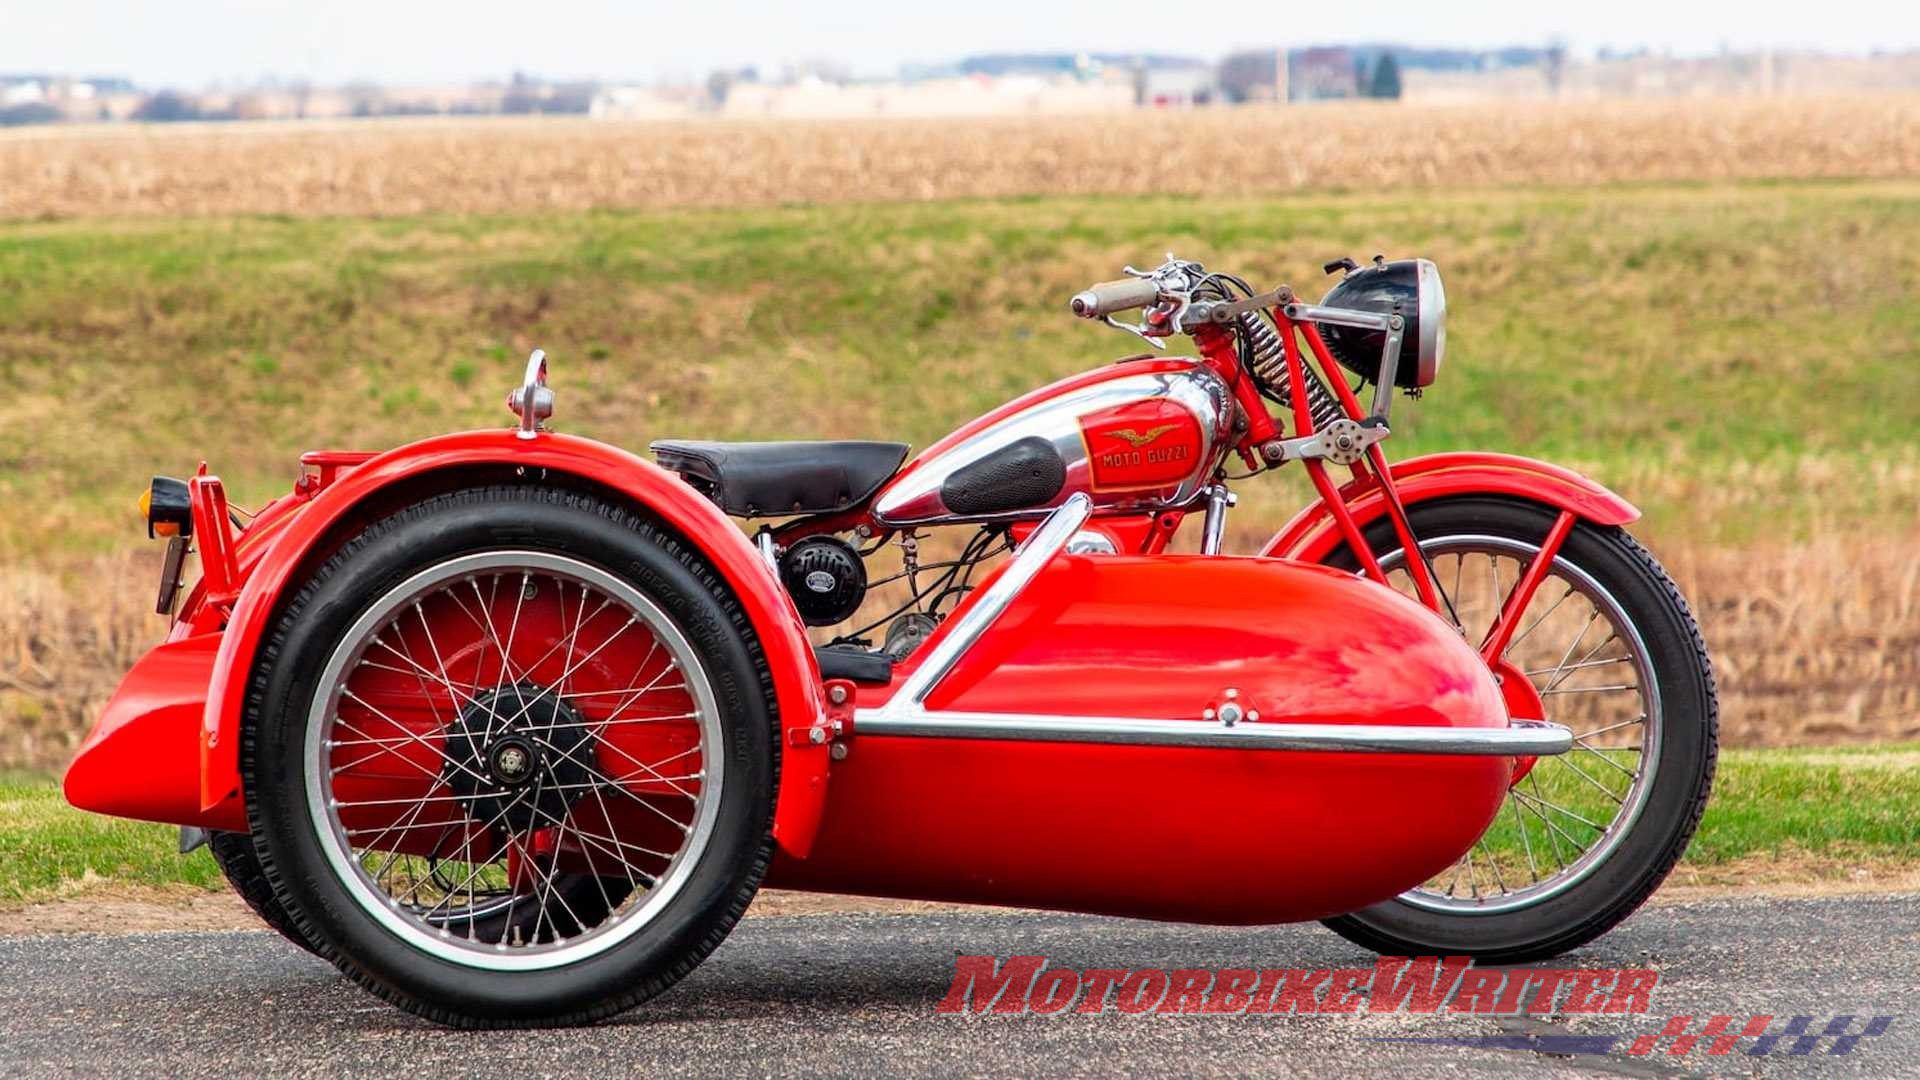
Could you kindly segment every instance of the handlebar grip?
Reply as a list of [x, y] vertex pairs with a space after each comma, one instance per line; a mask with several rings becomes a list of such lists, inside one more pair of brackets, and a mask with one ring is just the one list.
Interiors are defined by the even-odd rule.
[[1070, 307], [1075, 315], [1087, 319], [1099, 318], [1116, 312], [1150, 306], [1159, 299], [1159, 287], [1152, 279], [1126, 278], [1093, 285], [1072, 297]]

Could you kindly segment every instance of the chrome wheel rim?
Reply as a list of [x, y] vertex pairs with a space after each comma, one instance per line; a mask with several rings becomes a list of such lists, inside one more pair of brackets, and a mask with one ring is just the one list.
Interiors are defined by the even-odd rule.
[[[714, 833], [724, 772], [725, 743], [710, 678], [684, 633], [657, 604], [626, 582], [591, 564], [549, 553], [518, 550], [465, 555], [424, 569], [382, 595], [356, 619], [328, 658], [308, 713], [304, 754], [308, 818], [333, 873], [359, 908], [408, 945], [452, 963], [489, 971], [541, 970], [579, 962], [613, 948], [645, 928], [684, 886]], [[407, 793], [378, 799], [352, 797], [374, 779], [390, 788], [397, 778]], [[636, 752], [635, 738], [669, 741], [666, 757]], [[512, 929], [482, 933], [484, 921], [504, 917]]]
[[[1401, 895], [1397, 901], [1419, 909], [1452, 914], [1495, 915], [1545, 903], [1587, 879], [1619, 848], [1645, 808], [1658, 764], [1662, 726], [1657, 686], [1645, 642], [1616, 597], [1583, 569], [1557, 554], [1501, 659], [1531, 681], [1550, 721], [1566, 725], [1576, 735], [1573, 749], [1563, 756], [1540, 758], [1510, 786], [1495, 817], [1472, 848], [1444, 872]], [[1468, 641], [1479, 646], [1513, 583], [1539, 553], [1539, 546], [1505, 537], [1461, 533], [1421, 541], [1437, 583], [1452, 600]], [[1391, 584], [1410, 597], [1416, 593], [1398, 549], [1379, 561]]]

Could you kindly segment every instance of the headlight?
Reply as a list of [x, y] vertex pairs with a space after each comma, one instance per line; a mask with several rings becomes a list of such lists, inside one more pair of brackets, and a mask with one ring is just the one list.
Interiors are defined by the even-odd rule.
[[[1327, 293], [1320, 306], [1387, 314], [1399, 314], [1405, 322], [1394, 383], [1409, 388], [1426, 387], [1435, 381], [1445, 349], [1446, 296], [1436, 265], [1425, 258], [1376, 263], [1349, 273]], [[1331, 352], [1342, 365], [1363, 378], [1377, 379], [1386, 342], [1385, 331], [1324, 324], [1320, 330]]]

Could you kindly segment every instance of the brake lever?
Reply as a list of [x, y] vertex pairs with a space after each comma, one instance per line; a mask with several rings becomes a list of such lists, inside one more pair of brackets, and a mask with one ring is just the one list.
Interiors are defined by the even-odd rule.
[[1119, 322], [1110, 315], [1105, 315], [1102, 320], [1106, 325], [1135, 335], [1139, 337], [1154, 349], [1165, 351], [1166, 346], [1164, 339], [1149, 335], [1147, 325], [1144, 321], [1137, 325]]
[[1192, 277], [1199, 269], [1199, 264], [1180, 261], [1169, 251], [1166, 265], [1151, 271], [1144, 271], [1129, 265], [1123, 267], [1123, 273], [1132, 277], [1144, 279], [1160, 279], [1168, 276], [1169, 268], [1189, 274], [1188, 288], [1184, 290], [1163, 289], [1163, 295], [1172, 300], [1174, 306], [1160, 326], [1155, 326], [1147, 322], [1144, 313], [1139, 324], [1120, 323], [1110, 315], [1101, 317], [1106, 325], [1135, 335], [1155, 349], [1164, 351], [1167, 347], [1164, 338], [1183, 331], [1186, 317], [1194, 305], [1191, 295]]

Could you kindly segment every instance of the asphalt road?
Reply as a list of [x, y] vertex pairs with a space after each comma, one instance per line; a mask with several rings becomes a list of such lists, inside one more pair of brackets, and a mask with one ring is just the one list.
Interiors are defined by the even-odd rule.
[[[1370, 967], [1373, 959], [1316, 926], [1224, 930], [1065, 916], [1004, 914], [769, 916], [745, 921], [724, 947], [678, 989], [631, 1014], [595, 1028], [558, 1032], [458, 1033], [433, 1028], [366, 996], [324, 965], [264, 932], [0, 938], [0, 1076], [123, 1075], [549, 1075], [669, 1071], [678, 1074], [1219, 1074], [1380, 1076], [1487, 1075], [1920, 1075], [1920, 895], [1790, 899], [1738, 898], [1650, 908], [1563, 965], [1655, 967], [1662, 976], [1647, 1017], [1587, 1016], [1531, 1020], [1360, 1014], [1356, 1016], [969, 1015], [937, 1015], [961, 954], [1046, 954], [1055, 968]], [[1384, 1041], [1408, 1037], [1655, 1032], [1674, 1014], [1836, 1017], [1895, 1016], [1885, 1034], [1861, 1040], [1850, 1054], [1789, 1055], [1785, 1043], [1764, 1057], [1688, 1055], [1544, 1054], [1539, 1051]]]

